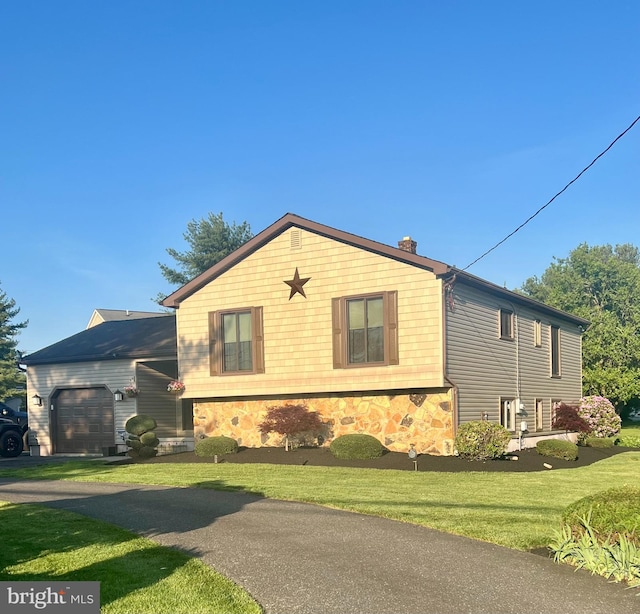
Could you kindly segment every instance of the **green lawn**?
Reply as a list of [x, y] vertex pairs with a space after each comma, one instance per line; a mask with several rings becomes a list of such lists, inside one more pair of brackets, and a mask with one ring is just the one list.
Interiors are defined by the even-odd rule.
[[632, 422], [628, 421], [623, 423], [621, 430], [618, 437], [621, 445], [640, 448], [640, 422]]
[[640, 452], [626, 452], [583, 468], [529, 473], [488, 472], [448, 473], [251, 464], [153, 464], [107, 465], [99, 461], [81, 461], [15, 470], [0, 470], [0, 477], [38, 478], [166, 485], [252, 492], [271, 498], [307, 502], [405, 521], [522, 550], [545, 546], [552, 538], [554, 529], [559, 528], [561, 514], [566, 505], [586, 495], [624, 484], [640, 487]]
[[199, 561], [175, 550], [159, 546], [153, 542], [116, 527], [69, 512], [32, 505], [17, 505], [0, 502], [0, 578], [4, 581], [27, 581], [48, 579], [76, 581], [94, 581], [99, 579], [101, 583], [101, 613], [108, 614], [257, 614], [262, 610], [244, 591]]

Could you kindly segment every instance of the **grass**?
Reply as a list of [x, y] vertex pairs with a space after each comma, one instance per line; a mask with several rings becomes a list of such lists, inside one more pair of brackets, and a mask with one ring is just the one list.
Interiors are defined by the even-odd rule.
[[260, 613], [261, 609], [246, 592], [199, 561], [179, 551], [159, 546], [153, 542], [111, 525], [69, 512], [28, 504], [18, 505], [0, 502], [0, 578], [4, 581], [63, 580], [76, 581], [101, 581], [101, 613], [106, 614], [242, 614]]
[[640, 448], [640, 422], [634, 422], [628, 421], [623, 423], [621, 430], [618, 436], [619, 444], [628, 447]]
[[476, 472], [460, 473], [419, 472], [331, 467], [242, 464], [154, 464], [108, 465], [98, 461], [81, 461], [0, 471], [0, 477], [7, 477], [149, 484], [250, 492], [276, 499], [301, 501], [409, 522], [521, 550], [545, 547], [553, 538], [553, 530], [561, 525], [561, 514], [567, 505], [587, 495], [626, 484], [640, 488], [640, 452], [625, 452], [586, 467], [531, 473]]

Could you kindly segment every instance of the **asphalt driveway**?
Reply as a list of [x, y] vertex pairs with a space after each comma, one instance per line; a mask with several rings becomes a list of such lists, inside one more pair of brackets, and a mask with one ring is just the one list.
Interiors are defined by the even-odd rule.
[[1, 479], [0, 500], [42, 504], [79, 513], [124, 527], [161, 543], [189, 552], [247, 589], [269, 614], [329, 614], [514, 613], [593, 614], [607, 612], [637, 614], [640, 610], [640, 598], [636, 592], [532, 554], [524, 553], [403, 523], [310, 505], [265, 499], [250, 494], [217, 491], [209, 489], [181, 489], [150, 486]]

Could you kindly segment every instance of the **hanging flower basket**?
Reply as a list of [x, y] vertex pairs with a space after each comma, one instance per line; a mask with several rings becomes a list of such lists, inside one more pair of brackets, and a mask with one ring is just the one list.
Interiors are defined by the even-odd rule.
[[180, 394], [184, 392], [186, 387], [184, 383], [180, 381], [174, 380], [169, 383], [167, 387], [167, 391], [170, 392], [177, 394]]
[[124, 388], [124, 392], [126, 396], [131, 398], [134, 397], [138, 396], [139, 392], [139, 390], [134, 386], [127, 386]]

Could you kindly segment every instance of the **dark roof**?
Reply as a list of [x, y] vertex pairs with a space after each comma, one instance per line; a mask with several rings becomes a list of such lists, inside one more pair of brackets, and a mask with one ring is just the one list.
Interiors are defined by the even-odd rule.
[[45, 348], [24, 357], [21, 362], [27, 366], [34, 365], [125, 359], [130, 358], [177, 357], [176, 327], [175, 316], [169, 316], [104, 322]]
[[288, 213], [218, 263], [171, 294], [162, 303], [164, 307], [179, 308], [180, 303], [248, 256], [255, 252], [281, 233], [294, 226], [331, 239], [343, 243], [433, 272], [436, 276], [444, 278], [455, 278], [491, 292], [509, 301], [523, 305], [570, 320], [581, 326], [587, 327], [589, 321], [549, 306], [470, 274], [448, 264], [323, 225], [290, 213]]

